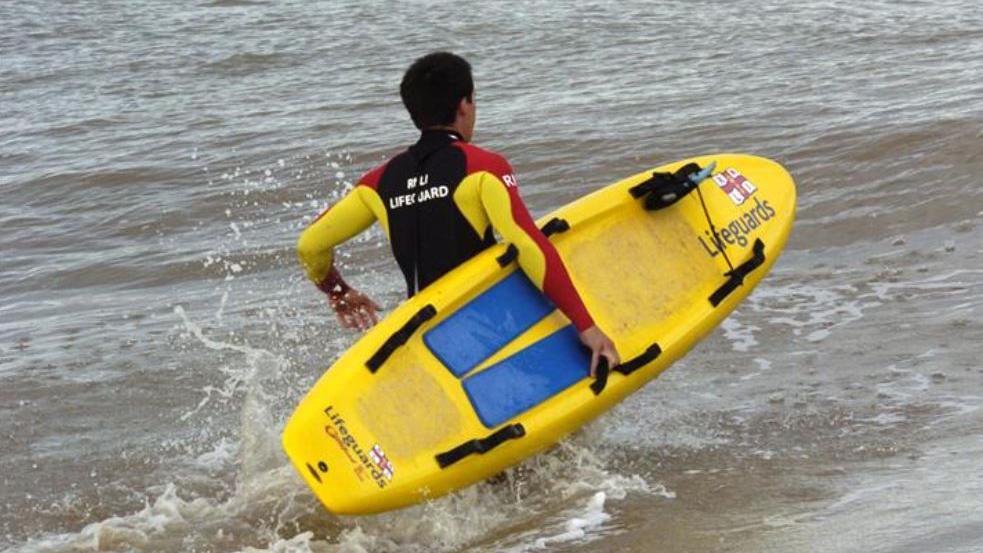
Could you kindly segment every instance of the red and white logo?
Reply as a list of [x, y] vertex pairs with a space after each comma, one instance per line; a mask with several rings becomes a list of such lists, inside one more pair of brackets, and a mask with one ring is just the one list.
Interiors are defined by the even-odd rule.
[[757, 189], [755, 185], [735, 169], [728, 168], [720, 173], [713, 175], [712, 179], [730, 198], [735, 205], [741, 205], [754, 194]]
[[390, 482], [393, 478], [394, 470], [393, 466], [379, 445], [375, 444], [371, 450], [370, 455], [373, 461]]

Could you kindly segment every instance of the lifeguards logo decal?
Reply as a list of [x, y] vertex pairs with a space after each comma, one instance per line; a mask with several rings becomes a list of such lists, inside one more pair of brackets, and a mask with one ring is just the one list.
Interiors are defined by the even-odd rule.
[[362, 448], [358, 441], [350, 432], [344, 419], [333, 406], [329, 405], [324, 410], [330, 424], [326, 425], [324, 430], [328, 437], [338, 445], [345, 455], [352, 466], [354, 474], [362, 482], [368, 476], [380, 489], [385, 488], [392, 479], [395, 471], [393, 466], [379, 445], [375, 444], [371, 450], [367, 451]]

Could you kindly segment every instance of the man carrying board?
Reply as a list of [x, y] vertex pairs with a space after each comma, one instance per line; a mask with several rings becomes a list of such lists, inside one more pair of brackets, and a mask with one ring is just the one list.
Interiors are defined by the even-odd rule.
[[504, 157], [471, 144], [476, 110], [471, 67], [465, 59], [447, 52], [435, 52], [418, 59], [407, 69], [400, 86], [401, 98], [421, 136], [417, 143], [360, 178], [352, 192], [322, 213], [300, 236], [297, 252], [309, 278], [326, 294], [343, 327], [365, 330], [377, 322], [377, 305], [345, 282], [333, 263], [333, 248], [379, 221], [388, 237], [397, 262], [405, 277], [409, 298], [479, 252], [496, 243], [492, 229], [517, 248], [519, 265], [528, 277], [574, 324], [583, 343], [592, 350], [591, 373], [593, 377], [600, 356], [605, 357], [612, 368], [621, 362], [612, 342], [594, 323], [554, 246], [537, 227], [520, 197], [515, 173]]

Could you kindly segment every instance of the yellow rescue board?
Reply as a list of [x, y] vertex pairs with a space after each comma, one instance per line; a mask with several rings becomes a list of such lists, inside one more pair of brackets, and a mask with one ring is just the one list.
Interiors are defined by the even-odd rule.
[[[476, 256], [405, 302], [363, 337], [329, 368], [300, 404], [285, 427], [282, 444], [293, 465], [328, 510], [340, 514], [362, 514], [390, 510], [434, 498], [489, 477], [546, 448], [613, 406], [663, 371], [718, 325], [767, 273], [786, 243], [796, 212], [795, 184], [787, 171], [774, 161], [749, 155], [721, 154], [689, 159], [642, 172], [576, 200], [539, 221], [563, 218], [571, 228], [551, 236], [594, 320], [613, 339], [623, 360], [638, 359], [636, 370], [626, 375], [613, 370], [599, 395], [590, 387], [596, 381], [586, 376], [534, 406], [493, 427], [483, 423], [461, 381], [428, 346], [423, 337], [457, 311], [519, 269], [514, 261], [502, 268], [496, 258], [506, 252], [506, 245], [498, 245]], [[649, 179], [654, 171], [671, 172], [692, 161], [704, 167], [715, 161], [714, 176], [700, 183], [702, 198], [694, 191], [665, 209], [649, 211], [628, 190]], [[467, 379], [514, 356], [570, 324], [556, 309], [466, 372]], [[710, 299], [727, 281], [728, 264], [723, 252], [733, 265], [754, 267], [733, 290], [714, 306]], [[414, 318], [425, 321], [380, 363], [379, 349]], [[704, 204], [718, 233], [715, 239], [704, 211]]]

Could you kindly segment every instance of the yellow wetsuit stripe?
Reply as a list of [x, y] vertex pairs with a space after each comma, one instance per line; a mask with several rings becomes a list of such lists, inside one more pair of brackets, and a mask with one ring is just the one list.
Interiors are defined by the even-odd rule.
[[360, 185], [324, 212], [310, 225], [303, 231], [298, 240], [297, 247], [298, 257], [308, 276], [315, 284], [322, 284], [333, 266], [333, 248], [367, 229], [374, 221], [379, 220], [388, 238], [388, 222], [382, 200], [372, 188]]
[[480, 184], [484, 171], [468, 175], [464, 178], [453, 194], [453, 201], [458, 209], [479, 237], [483, 237], [491, 223], [481, 200], [480, 193]]
[[528, 231], [521, 226], [514, 216], [512, 199], [508, 189], [503, 181], [490, 172], [480, 172], [472, 176], [478, 179], [481, 205], [492, 225], [505, 242], [513, 244], [518, 250], [518, 261], [520, 266], [533, 283], [543, 291], [546, 275], [546, 258], [543, 252]]

